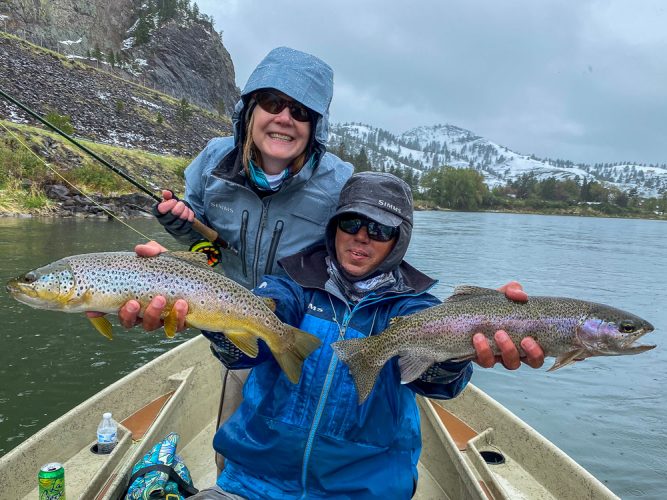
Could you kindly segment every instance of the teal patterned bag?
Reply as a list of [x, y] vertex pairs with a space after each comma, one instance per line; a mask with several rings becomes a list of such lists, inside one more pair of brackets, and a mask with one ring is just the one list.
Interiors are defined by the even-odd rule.
[[176, 433], [169, 433], [164, 440], [158, 443], [134, 466], [125, 498], [127, 500], [141, 500], [158, 499], [181, 500], [193, 495], [199, 491], [194, 486], [190, 473], [180, 456], [176, 454], [176, 449], [180, 436]]

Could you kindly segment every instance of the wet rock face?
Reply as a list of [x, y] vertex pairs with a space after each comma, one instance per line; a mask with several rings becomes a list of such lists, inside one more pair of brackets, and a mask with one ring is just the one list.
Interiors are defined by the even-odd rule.
[[146, 76], [160, 88], [167, 87], [172, 89], [172, 96], [189, 96], [194, 103], [205, 108], [213, 110], [223, 108], [228, 116], [232, 115], [235, 105], [239, 98], [239, 91], [235, 84], [234, 68], [229, 54], [221, 43], [216, 33], [206, 30], [201, 24], [193, 24], [186, 27], [180, 26], [175, 22], [170, 22], [155, 32], [150, 42], [145, 46], [136, 47], [135, 53], [143, 55], [147, 62]]
[[[55, 47], [58, 42], [67, 40], [74, 41], [82, 39], [80, 45], [72, 50], [83, 50], [82, 55], [89, 48], [93, 48], [96, 44], [101, 48], [118, 46], [126, 36], [126, 31], [131, 24], [130, 16], [134, 10], [135, 0], [115, 0], [111, 2], [104, 0], [2, 0], [0, 4], [0, 14], [6, 15], [8, 31], [15, 33], [20, 29], [43, 41], [45, 45]], [[65, 49], [65, 45], [61, 44], [60, 49]]]
[[[0, 0], [0, 13], [3, 17], [2, 28], [34, 43], [60, 53], [84, 57], [98, 49], [105, 55], [110, 51], [121, 53], [127, 61], [141, 62], [131, 71], [141, 82], [178, 98], [185, 98], [190, 102], [213, 112], [221, 111], [230, 116], [240, 93], [236, 86], [233, 63], [217, 32], [207, 25], [182, 19], [171, 21], [152, 31], [150, 40], [145, 44], [130, 48], [124, 42], [131, 37], [143, 0], [55, 0], [51, 1], [29, 0]], [[122, 72], [116, 68], [116, 74]]]

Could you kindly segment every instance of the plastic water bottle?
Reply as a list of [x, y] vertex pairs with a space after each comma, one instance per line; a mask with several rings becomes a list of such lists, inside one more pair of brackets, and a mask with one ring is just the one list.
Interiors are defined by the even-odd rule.
[[106, 411], [97, 429], [97, 445], [99, 454], [109, 454], [117, 444], [117, 424], [112, 417], [112, 413]]

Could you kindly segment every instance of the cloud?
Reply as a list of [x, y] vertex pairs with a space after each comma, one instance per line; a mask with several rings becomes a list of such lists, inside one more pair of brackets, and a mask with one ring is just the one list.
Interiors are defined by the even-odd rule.
[[201, 11], [213, 15], [235, 65], [238, 85], [242, 87], [253, 68], [270, 49], [283, 44], [315, 54], [330, 64], [335, 70], [335, 93], [332, 109], [332, 120], [363, 122], [398, 133], [420, 125], [452, 123], [520, 152], [592, 163], [614, 161], [667, 162], [663, 144], [667, 106], [667, 12], [659, 0], [640, 0], [630, 3], [619, 0], [544, 1], [514, 0], [505, 3], [492, 0], [398, 2], [392, 0], [340, 1], [324, 3], [295, 0], [272, 3], [256, 1], [198, 1]]

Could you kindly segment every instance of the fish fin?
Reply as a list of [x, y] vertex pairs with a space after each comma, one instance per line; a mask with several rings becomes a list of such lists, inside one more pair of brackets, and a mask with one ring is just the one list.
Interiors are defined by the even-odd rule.
[[346, 364], [354, 381], [358, 395], [358, 403], [361, 404], [365, 401], [372, 390], [379, 374], [388, 359], [377, 359], [373, 352], [373, 345], [381, 336], [371, 336], [371, 337], [343, 340], [332, 343], [331, 346], [340, 360]]
[[249, 357], [256, 358], [259, 352], [257, 335], [244, 329], [225, 329], [222, 333], [240, 350]]
[[113, 340], [112, 330], [112, 326], [108, 319], [103, 316], [98, 317], [90, 317], [88, 318], [92, 324], [96, 329], [99, 332], [109, 340]]
[[559, 355], [553, 365], [547, 371], [551, 372], [568, 365], [584, 359], [590, 356], [586, 349], [582, 348], [578, 348]]
[[504, 293], [497, 290], [471, 285], [460, 285], [456, 286], [452, 295], [446, 299], [446, 302], [450, 302], [470, 299], [474, 297], [500, 295], [504, 296]]
[[262, 298], [262, 300], [265, 304], [271, 311], [271, 312], [275, 312], [276, 308], [276, 304], [275, 300], [267, 297], [266, 298]]
[[180, 251], [174, 251], [172, 252], [165, 252], [160, 255], [179, 259], [200, 267], [211, 269], [208, 263], [208, 256], [204, 253], [200, 252]]
[[175, 308], [172, 308], [164, 319], [164, 329], [165, 333], [168, 338], [172, 338], [175, 336], [178, 326], [178, 316]]
[[435, 359], [425, 358], [421, 355], [409, 354], [404, 356], [400, 356], [398, 360], [401, 376], [401, 384], [407, 384], [412, 382], [421, 376], [435, 361]]
[[314, 351], [319, 348], [321, 344], [321, 340], [312, 334], [303, 331], [297, 328], [290, 327], [294, 335], [294, 342], [292, 346], [284, 352], [273, 352], [275, 358], [278, 363], [290, 381], [295, 384], [299, 381], [304, 360]]
[[392, 326], [404, 319], [404, 316], [397, 316], [392, 318], [391, 318], [389, 322], [389, 326]]

